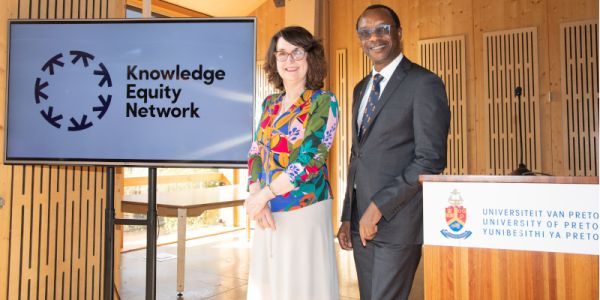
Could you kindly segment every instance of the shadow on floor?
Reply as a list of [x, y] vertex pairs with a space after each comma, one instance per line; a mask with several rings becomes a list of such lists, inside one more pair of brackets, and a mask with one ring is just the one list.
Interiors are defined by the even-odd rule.
[[[167, 258], [176, 255], [176, 244], [157, 247], [157, 255], [160, 259], [161, 255], [168, 259], [157, 262], [157, 299], [195, 299], [228, 300], [241, 300], [246, 298], [246, 290], [249, 265], [249, 255], [251, 243], [247, 239], [245, 230], [231, 233], [188, 241], [186, 245], [186, 255], [185, 288], [183, 297], [177, 297], [176, 286], [176, 258]], [[145, 249], [121, 254], [121, 283], [119, 291], [122, 300], [145, 300]], [[358, 287], [353, 259], [351, 252], [341, 251], [338, 245], [337, 252], [341, 300], [359, 299]]]

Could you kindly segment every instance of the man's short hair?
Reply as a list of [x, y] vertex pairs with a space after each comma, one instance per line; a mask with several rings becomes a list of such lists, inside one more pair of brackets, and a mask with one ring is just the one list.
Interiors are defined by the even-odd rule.
[[387, 6], [379, 4], [375, 4], [367, 7], [361, 14], [357, 20], [356, 27], [357, 31], [358, 29], [358, 24], [360, 20], [366, 11], [374, 9], [383, 9], [387, 11], [389, 13], [393, 20], [394, 24], [397, 29], [401, 27], [400, 21], [398, 16], [395, 12], [394, 10]]

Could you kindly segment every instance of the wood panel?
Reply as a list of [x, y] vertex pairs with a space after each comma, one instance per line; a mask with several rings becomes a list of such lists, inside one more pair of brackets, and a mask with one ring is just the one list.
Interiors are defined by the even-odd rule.
[[598, 256], [543, 252], [432, 246], [424, 246], [423, 254], [427, 259], [424, 266], [425, 278], [425, 299], [455, 299], [459, 300], [480, 299], [598, 299]]
[[362, 53], [362, 48], [359, 47], [358, 52], [359, 54], [360, 52], [359, 59], [360, 59], [358, 63], [360, 72], [359, 75], [360, 79], [361, 79], [367, 76], [371, 73], [373, 68], [373, 64], [369, 57], [363, 52]]
[[[550, 110], [548, 100], [548, 50], [547, 45], [549, 31], [547, 25], [548, 20], [547, 13], [547, 0], [537, 1], [501, 1], [484, 0], [477, 2], [473, 2], [473, 37], [475, 60], [476, 64], [474, 69], [477, 80], [474, 101], [483, 101], [487, 97], [484, 85], [486, 80], [485, 63], [484, 63], [486, 52], [484, 52], [485, 42], [484, 35], [491, 32], [514, 29], [536, 27], [537, 35], [535, 42], [539, 45], [536, 52], [538, 59], [538, 102], [540, 127], [538, 128], [539, 136], [536, 142], [541, 146], [540, 169], [535, 171], [557, 175], [552, 168], [552, 154], [555, 149], [552, 145], [551, 130], [548, 122], [552, 122], [548, 115]], [[479, 105], [473, 118], [476, 118], [476, 132], [483, 137], [478, 146], [477, 159], [478, 163], [477, 174], [490, 174], [488, 151], [489, 142], [488, 135], [488, 128], [489, 117], [487, 113], [488, 106]], [[533, 168], [527, 160], [529, 169]], [[524, 96], [527, 91], [523, 90]]]
[[334, 231], [337, 232], [339, 225], [342, 205], [345, 193], [342, 189], [345, 188], [346, 180], [346, 171], [342, 169], [347, 168], [348, 158], [344, 156], [344, 152], [349, 145], [349, 141], [344, 140], [348, 137], [342, 136], [348, 131], [350, 122], [345, 120], [351, 117], [351, 112], [347, 110], [351, 105], [351, 96], [347, 96], [351, 91], [349, 76], [353, 73], [352, 68], [356, 67], [352, 62], [352, 55], [353, 49], [344, 46], [338, 47], [332, 40], [340, 40], [339, 34], [342, 32], [348, 32], [348, 28], [339, 24], [346, 23], [346, 19], [336, 19], [337, 15], [344, 11], [349, 10], [349, 6], [340, 4], [333, 1], [327, 1], [327, 17], [322, 18], [321, 22], [327, 22], [328, 26], [322, 26], [322, 28], [330, 28], [329, 32], [325, 35], [326, 39], [322, 40], [324, 47], [329, 50], [326, 54], [326, 59], [328, 62], [329, 73], [328, 88], [337, 96], [339, 107], [339, 112], [338, 125], [333, 143], [330, 151], [328, 165], [330, 168], [330, 178], [332, 186], [333, 198], [335, 205], [332, 214], [332, 219]]
[[[526, 164], [532, 172], [541, 172], [540, 120], [539, 103], [537, 28], [527, 28], [504, 31], [489, 32], [483, 35], [484, 42], [483, 51], [483, 81], [487, 120], [486, 125], [487, 141], [485, 147], [486, 151], [487, 173], [500, 175], [509, 174], [522, 162]], [[522, 87], [522, 95], [518, 97], [515, 91], [517, 87]]]
[[467, 151], [467, 102], [465, 48], [465, 36], [450, 37], [422, 40], [418, 41], [419, 53], [419, 61], [421, 65], [438, 75], [443, 81], [445, 85], [448, 102], [451, 114], [451, 120], [448, 139], [447, 160], [447, 166], [443, 174], [463, 175], [468, 173]]
[[565, 148], [564, 155], [565, 167], [570, 176], [598, 176], [598, 59], [598, 20], [583, 22], [565, 23], [560, 25], [561, 63], [561, 81], [563, 112], [564, 144]]
[[[256, 101], [255, 106], [256, 104], [258, 110], [260, 110], [262, 105], [262, 101], [268, 96], [273, 94], [278, 91], [269, 83], [267, 74], [264, 69], [265, 61], [259, 60], [256, 64], [256, 98], [255, 96]], [[257, 113], [261, 113], [260, 111]]]
[[[0, 299], [102, 299], [104, 242], [105, 174], [104, 168], [91, 166], [84, 167], [28, 165], [0, 165], [0, 254]], [[7, 19], [25, 19], [88, 18], [122, 17], [124, 13], [124, 2], [120, 0], [12, 0], [2, 2], [0, 12], [0, 94], [6, 94]], [[0, 97], [0, 148], [4, 149], [4, 130], [6, 99]], [[123, 192], [120, 186], [117, 196], [116, 210], [120, 213], [120, 201]], [[121, 230], [117, 230], [117, 241], [120, 240]], [[120, 258], [117, 254], [115, 264], [119, 266]], [[120, 251], [120, 244], [116, 243], [115, 251]], [[116, 282], [118, 287], [119, 275], [117, 271]], [[117, 178], [117, 183], [122, 184], [122, 179]]]
[[[276, 89], [269, 84], [267, 75], [263, 68], [265, 63], [266, 53], [272, 36], [284, 26], [285, 22], [285, 9], [275, 7], [273, 1], [267, 1], [248, 16], [256, 16], [256, 55], [257, 59], [255, 79], [256, 83], [255, 88], [255, 121], [257, 121], [262, 112], [261, 109], [262, 101], [269, 95], [276, 93]], [[257, 126], [254, 126], [254, 131]]]
[[[484, 88], [484, 33], [517, 28], [535, 27], [537, 31], [538, 54], [538, 110], [539, 132], [531, 136], [540, 150], [537, 171], [555, 175], [568, 175], [565, 165], [563, 118], [560, 54], [560, 23], [598, 18], [598, 1], [582, 0], [501, 1], [485, 0], [479, 1], [463, 0], [441, 1], [390, 0], [381, 2], [391, 7], [399, 14], [403, 29], [404, 54], [415, 61], [418, 51], [417, 40], [456, 35], [465, 35], [467, 87], [467, 162], [468, 174], [492, 174], [488, 165], [488, 127], [489, 117], [486, 112]], [[348, 48], [349, 64], [348, 85], [351, 89], [364, 75], [361, 50], [354, 32], [356, 20], [364, 8], [374, 2], [365, 0], [354, 0], [350, 1], [330, 0], [332, 27], [330, 45], [333, 49]], [[335, 57], [332, 53], [330, 60], [335, 62]]]
[[[560, 97], [561, 93], [560, 23], [598, 19], [599, 2], [595, 0], [542, 0], [538, 1], [516, 0], [453, 0], [447, 1], [387, 0], [378, 2], [390, 6], [399, 14], [403, 30], [403, 53], [416, 63], [419, 51], [417, 40], [460, 35], [465, 36], [467, 92], [466, 100], [467, 108], [467, 174], [489, 174], [486, 147], [488, 131], [486, 123], [490, 121], [486, 111], [484, 88], [484, 34], [495, 31], [534, 27], [537, 31], [538, 74], [539, 134], [537, 141], [540, 151], [539, 171], [554, 175], [568, 175], [564, 166], [563, 105]], [[355, 32], [356, 20], [365, 7], [376, 2], [369, 0], [330, 0], [331, 37], [329, 41], [331, 49], [348, 49], [348, 83], [349, 93], [364, 75], [362, 59], [363, 54]], [[444, 293], [471, 286], [468, 278], [453, 286], [445, 272], [439, 275], [445, 286], [436, 288], [438, 293], [429, 299], [445, 299]], [[557, 279], [549, 278], [546, 282], [537, 280], [537, 284], [543, 284], [546, 289], [557, 285]], [[481, 270], [470, 269], [467, 275], [476, 280], [475, 276], [490, 270], [487, 266]], [[584, 284], [599, 282], [597, 272], [580, 281]], [[563, 280], [561, 284], [564, 289], [578, 288], [579, 283]], [[555, 296], [556, 299], [598, 299], [598, 297], [567, 297], [564, 291], [561, 297]], [[464, 297], [455, 294], [452, 299], [486, 299], [494, 297]], [[439, 259], [436, 265], [449, 264], [447, 255]], [[464, 260], [452, 263], [460, 267], [468, 257], [467, 251]], [[336, 61], [335, 52], [329, 56], [331, 64]], [[502, 298], [496, 293], [496, 299], [516, 299], [508, 297]], [[530, 281], [519, 274], [518, 280]], [[494, 286], [497, 291], [508, 287]], [[506, 257], [498, 263], [507, 264]], [[496, 263], [495, 273], [501, 267]], [[491, 283], [484, 288], [492, 289]], [[597, 258], [594, 262], [597, 271]], [[525, 299], [538, 299], [533, 296]], [[552, 259], [545, 257], [542, 261]], [[349, 104], [354, 100], [348, 99]], [[560, 262], [559, 267], [564, 268]]]
[[599, 177], [578, 177], [556, 176], [505, 176], [473, 175], [419, 175], [419, 182], [470, 182], [493, 183], [543, 183], [566, 184], [598, 184]]
[[[187, 17], [204, 18], [211, 17], [210, 15], [173, 4], [167, 1], [157, 0], [151, 0], [152, 12], [162, 16], [178, 18], [176, 17]], [[131, 6], [136, 8], [143, 11], [143, 0], [126, 0], [127, 6]]]
[[255, 16], [257, 20], [256, 36], [257, 46], [256, 50], [257, 60], [265, 60], [265, 57], [271, 38], [274, 34], [285, 26], [285, 7], [275, 7], [274, 2], [272, 1], [267, 1], [249, 15], [250, 16]]
[[[549, 63], [548, 67], [549, 71], [550, 87], [548, 101], [549, 101], [550, 111], [548, 118], [554, 121], [549, 125], [551, 129], [552, 149], [552, 162], [555, 175], [570, 175], [567, 165], [569, 163], [565, 160], [567, 148], [564, 142], [565, 133], [564, 132], [564, 99], [562, 96], [562, 90], [564, 85], [563, 78], [562, 66], [564, 62], [561, 58], [561, 48], [564, 47], [560, 40], [561, 24], [591, 20], [598, 20], [599, 5], [599, 1], [581, 0], [566, 1], [562, 0], [548, 0], [548, 31], [549, 35], [548, 42]], [[595, 75], [599, 74], [596, 70]]]
[[[336, 177], [336, 195], [340, 195], [334, 199], [341, 199], [345, 195], [346, 185], [346, 180], [348, 169], [350, 150], [351, 152], [352, 132], [351, 122], [352, 116], [352, 107], [349, 100], [348, 89], [348, 54], [347, 49], [339, 49], [335, 51], [335, 63], [333, 71], [334, 81], [332, 85], [339, 104], [339, 113], [336, 143], [336, 152], [332, 154], [336, 157], [332, 161], [333, 163], [331, 167], [333, 176], [329, 177]], [[335, 201], [341, 205], [334, 206], [334, 228], [338, 228], [338, 216], [341, 216], [341, 212], [342, 208], [341, 201]]]
[[6, 269], [7, 281], [2, 281], [2, 294], [8, 299], [41, 299], [63, 299], [67, 298], [100, 299], [102, 293], [100, 282], [103, 272], [102, 260], [103, 256], [103, 237], [101, 233], [105, 192], [102, 181], [104, 172], [102, 167], [67, 167], [27, 165], [28, 166], [2, 166], [11, 171], [11, 182], [7, 185], [10, 196], [6, 210], [9, 216], [9, 236], [7, 240], [8, 249], [6, 258], [9, 263]]

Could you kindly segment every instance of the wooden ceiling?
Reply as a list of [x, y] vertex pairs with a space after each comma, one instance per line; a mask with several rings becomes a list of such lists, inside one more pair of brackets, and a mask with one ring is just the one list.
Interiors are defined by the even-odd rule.
[[[225, 17], [240, 17], [247, 16], [261, 5], [267, 1], [267, 0], [188, 0], [151, 0], [154, 12], [159, 13], [163, 10], [167, 10], [171, 12], [179, 12], [174, 15], [171, 13], [165, 15], [174, 17], [175, 16], [202, 16]], [[136, 7], [141, 8], [143, 0], [127, 0], [127, 4]]]

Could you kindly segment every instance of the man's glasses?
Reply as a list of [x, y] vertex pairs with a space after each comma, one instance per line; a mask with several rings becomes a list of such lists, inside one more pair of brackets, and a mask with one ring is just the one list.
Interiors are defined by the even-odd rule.
[[290, 53], [287, 52], [282, 50], [274, 52], [274, 57], [275, 55], [277, 61], [282, 62], [283, 62], [287, 61], [289, 56], [291, 56], [294, 61], [298, 61], [303, 59], [306, 55], [306, 53], [303, 49], [299, 48], [296, 48]]
[[390, 35], [391, 29], [391, 25], [387, 24], [381, 24], [371, 29], [363, 28], [357, 30], [358, 35], [360, 40], [366, 40], [370, 38], [373, 33], [378, 37], [381, 37], [385, 35]]

